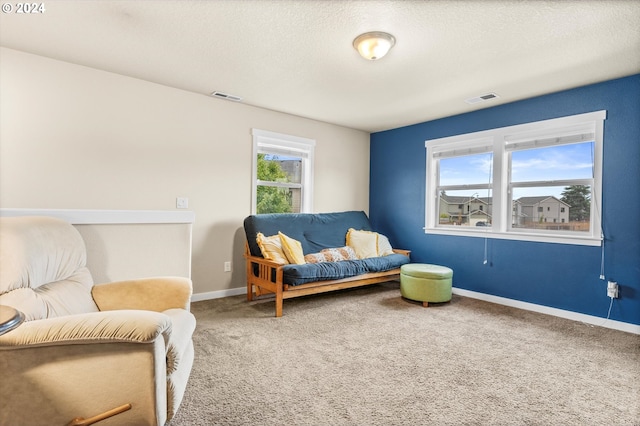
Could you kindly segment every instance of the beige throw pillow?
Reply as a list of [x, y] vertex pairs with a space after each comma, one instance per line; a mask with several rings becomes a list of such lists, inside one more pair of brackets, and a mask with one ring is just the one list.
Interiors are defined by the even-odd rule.
[[347, 233], [346, 240], [347, 245], [353, 248], [359, 259], [369, 258], [378, 256], [377, 248], [378, 242], [378, 234], [374, 232], [361, 230], [357, 230], [350, 228]]
[[294, 264], [306, 264], [304, 257], [303, 250], [300, 242], [294, 239], [287, 236], [280, 231], [278, 234], [280, 238], [283, 251], [289, 263]]
[[256, 239], [261, 251], [264, 258], [281, 264], [287, 264], [289, 263], [282, 249], [281, 240], [279, 235], [275, 235], [267, 237], [265, 237], [262, 233], [258, 233]]
[[378, 234], [378, 243], [377, 248], [378, 256], [386, 256], [392, 254], [394, 254], [393, 249], [388, 239], [385, 235], [381, 234]]

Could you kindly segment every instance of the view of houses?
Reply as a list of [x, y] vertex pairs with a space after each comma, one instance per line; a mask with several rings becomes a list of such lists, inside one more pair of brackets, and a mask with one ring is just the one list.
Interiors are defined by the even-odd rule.
[[[511, 223], [513, 227], [525, 228], [548, 229], [583, 230], [588, 229], [588, 222], [570, 222], [569, 217], [570, 205], [552, 195], [546, 196], [522, 197], [512, 201], [512, 216]], [[474, 226], [489, 226], [492, 222], [492, 197], [464, 196], [450, 196], [444, 193], [440, 195], [439, 216], [439, 223], [443, 225]]]

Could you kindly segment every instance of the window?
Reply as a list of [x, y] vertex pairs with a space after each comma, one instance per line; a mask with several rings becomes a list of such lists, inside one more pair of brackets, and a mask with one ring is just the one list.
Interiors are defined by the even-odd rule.
[[313, 155], [315, 144], [314, 140], [256, 129], [253, 129], [252, 200], [252, 214], [271, 213], [304, 213], [312, 211], [313, 172]]
[[430, 233], [593, 245], [601, 245], [600, 211], [602, 164], [602, 134], [606, 111], [589, 113], [426, 141], [427, 159], [427, 184], [425, 232]]

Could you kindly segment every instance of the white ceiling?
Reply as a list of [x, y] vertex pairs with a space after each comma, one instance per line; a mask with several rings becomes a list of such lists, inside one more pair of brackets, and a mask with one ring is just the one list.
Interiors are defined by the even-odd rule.
[[[113, 72], [205, 95], [217, 90], [242, 97], [247, 104], [372, 132], [399, 127], [640, 72], [640, 1], [515, 1], [288, 1], [284, 0], [224, 1], [60, 1], [46, 0], [44, 14], [1, 13], [0, 21], [0, 42], [2, 46]], [[374, 30], [392, 33], [398, 42], [388, 55], [379, 61], [365, 61], [352, 46], [352, 40], [361, 33]], [[470, 106], [464, 100], [489, 92], [496, 92], [500, 98]], [[212, 102], [229, 102], [212, 98]]]

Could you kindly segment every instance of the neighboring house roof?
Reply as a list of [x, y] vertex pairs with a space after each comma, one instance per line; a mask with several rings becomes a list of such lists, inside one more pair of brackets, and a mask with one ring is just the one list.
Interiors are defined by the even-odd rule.
[[559, 199], [554, 196], [539, 196], [535, 197], [522, 197], [514, 201], [519, 202], [524, 206], [533, 206], [538, 204], [549, 199], [552, 199], [565, 205], [569, 207], [570, 207], [570, 205]]
[[491, 216], [489, 213], [483, 210], [475, 210], [471, 212], [467, 215], [472, 215], [470, 216], [481, 214], [479, 215], [484, 215], [488, 218], [492, 217]]
[[488, 205], [492, 198], [486, 197], [481, 197], [457, 196], [450, 196], [445, 194], [440, 196], [443, 200], [449, 204], [464, 204], [477, 201], [481, 202]]

